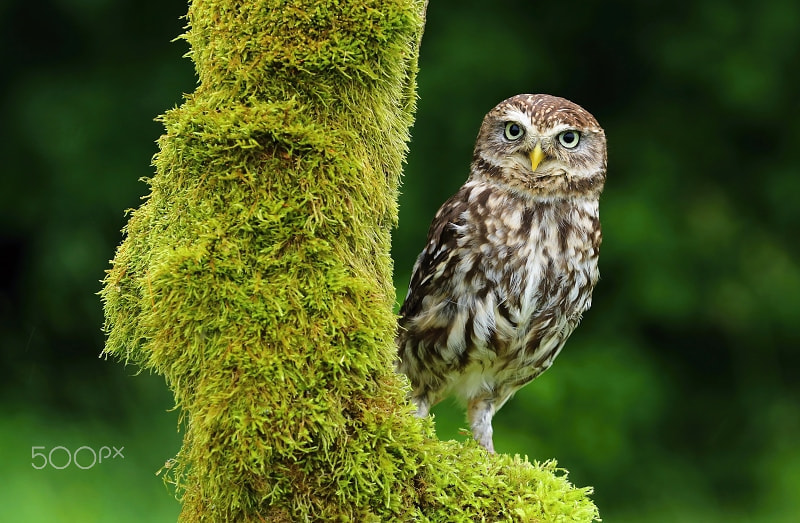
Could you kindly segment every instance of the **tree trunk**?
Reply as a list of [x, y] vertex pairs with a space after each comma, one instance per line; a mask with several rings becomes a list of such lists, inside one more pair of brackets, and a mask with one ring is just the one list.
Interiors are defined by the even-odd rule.
[[416, 0], [373, 1], [323, 0], [270, 1], [196, 0], [189, 7], [187, 39], [200, 81], [196, 92], [161, 118], [165, 126], [147, 201], [132, 214], [103, 286], [107, 339], [105, 353], [164, 375], [174, 395], [185, 432], [183, 446], [167, 471], [183, 502], [181, 521], [399, 521], [550, 520], [558, 517], [588, 521], [598, 516], [586, 489], [575, 489], [551, 462], [533, 465], [516, 457], [489, 455], [472, 443], [438, 442], [430, 422], [412, 417], [404, 379], [393, 372], [395, 323], [389, 233], [396, 220], [396, 196], [414, 108], [418, 47], [423, 26], [425, 2]]

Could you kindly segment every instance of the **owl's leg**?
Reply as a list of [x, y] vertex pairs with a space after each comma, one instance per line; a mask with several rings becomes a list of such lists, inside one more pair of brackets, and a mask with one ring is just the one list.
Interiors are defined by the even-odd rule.
[[417, 411], [415, 412], [415, 416], [421, 418], [426, 417], [429, 413], [430, 408], [430, 404], [426, 396], [415, 396], [411, 399], [417, 407]]
[[491, 453], [494, 453], [492, 437], [493, 433], [491, 422], [495, 412], [493, 400], [488, 398], [474, 397], [469, 400], [468, 405], [468, 418], [474, 439], [483, 447]]

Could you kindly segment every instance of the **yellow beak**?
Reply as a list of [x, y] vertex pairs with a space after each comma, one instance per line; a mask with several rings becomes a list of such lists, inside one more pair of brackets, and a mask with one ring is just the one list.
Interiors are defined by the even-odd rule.
[[529, 155], [531, 162], [531, 171], [535, 172], [538, 166], [544, 157], [544, 154], [542, 150], [541, 146], [538, 142], [533, 151], [531, 151]]

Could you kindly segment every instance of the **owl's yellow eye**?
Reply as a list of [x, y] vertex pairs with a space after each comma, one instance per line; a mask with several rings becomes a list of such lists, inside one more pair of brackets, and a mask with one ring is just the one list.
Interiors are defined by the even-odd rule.
[[560, 144], [565, 147], [569, 149], [575, 148], [578, 144], [580, 140], [580, 132], [573, 130], [567, 130], [559, 133], [557, 137]]
[[515, 141], [519, 139], [524, 135], [524, 131], [520, 125], [514, 122], [507, 122], [505, 128], [505, 138], [511, 141]]

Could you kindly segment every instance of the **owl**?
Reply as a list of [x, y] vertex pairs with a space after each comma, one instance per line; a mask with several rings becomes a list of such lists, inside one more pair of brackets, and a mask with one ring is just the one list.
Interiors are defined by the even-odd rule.
[[406, 300], [401, 307], [397, 338], [399, 370], [408, 376], [418, 417], [425, 417], [433, 405], [451, 395], [466, 404], [468, 420], [474, 439], [490, 452], [494, 452], [492, 417], [516, 391], [549, 368], [591, 303], [592, 292], [598, 278], [598, 259], [601, 236], [598, 203], [605, 182], [607, 158], [605, 133], [591, 113], [563, 98], [540, 94], [521, 94], [503, 101], [486, 115], [479, 130], [467, 182], [438, 210], [428, 231], [427, 243], [414, 265]]

